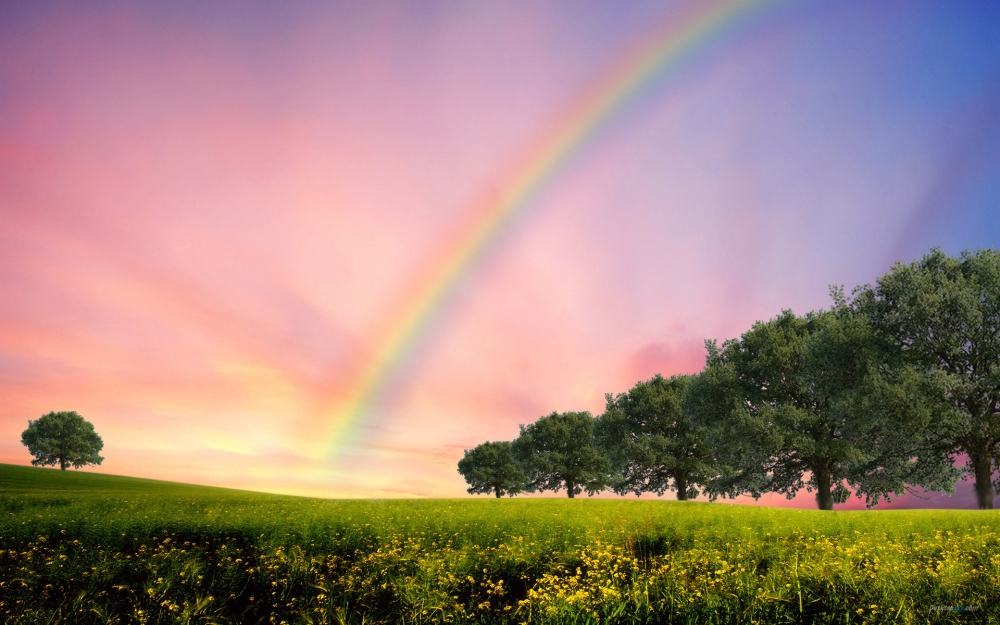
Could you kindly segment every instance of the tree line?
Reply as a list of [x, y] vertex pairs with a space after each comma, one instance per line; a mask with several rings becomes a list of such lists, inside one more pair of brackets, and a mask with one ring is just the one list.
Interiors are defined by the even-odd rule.
[[973, 476], [979, 508], [992, 508], [1000, 461], [1000, 252], [992, 249], [967, 251], [954, 258], [935, 248], [912, 264], [897, 263], [873, 285], [858, 286], [848, 297], [840, 287], [831, 288], [832, 307], [798, 316], [787, 310], [770, 320], [757, 322], [737, 340], [707, 341], [706, 367], [696, 375], [655, 376], [618, 395], [607, 394], [605, 412], [595, 418], [588, 412], [554, 412], [520, 428], [516, 440], [488, 442], [466, 451], [457, 468], [469, 484], [468, 492], [501, 495], [565, 489], [569, 497], [609, 490], [619, 494], [674, 491], [680, 501], [703, 493], [711, 499], [778, 492], [790, 498], [803, 489], [815, 493], [819, 509], [830, 510], [853, 493], [870, 507], [921, 487], [925, 491], [954, 492], [955, 483], [967, 475]]

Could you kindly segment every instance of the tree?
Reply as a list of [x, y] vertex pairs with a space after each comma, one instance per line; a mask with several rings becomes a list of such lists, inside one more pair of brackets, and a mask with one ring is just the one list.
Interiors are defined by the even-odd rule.
[[520, 435], [513, 443], [514, 455], [524, 469], [528, 479], [527, 491], [566, 489], [568, 497], [573, 498], [585, 489], [590, 496], [604, 489], [609, 481], [610, 464], [608, 460], [594, 444], [594, 419], [589, 412], [554, 412], [527, 426], [520, 425]]
[[954, 476], [943, 456], [921, 448], [911, 429], [898, 427], [926, 411], [911, 374], [884, 365], [877, 351], [873, 351], [865, 319], [852, 314], [841, 296], [835, 309], [799, 317], [788, 311], [767, 322], [758, 322], [738, 340], [725, 341], [721, 350], [712, 342], [706, 343], [710, 353], [706, 370], [692, 386], [688, 407], [711, 429], [710, 439], [719, 462], [727, 466], [710, 487], [713, 495], [734, 496], [745, 493], [758, 497], [765, 492], [783, 493], [790, 499], [800, 490], [815, 491], [819, 509], [829, 510], [846, 500], [852, 487], [859, 497], [865, 496], [869, 506], [906, 490], [909, 484], [939, 486]]
[[472, 494], [493, 492], [498, 499], [505, 494], [512, 496], [522, 491], [526, 481], [526, 477], [513, 458], [510, 441], [499, 441], [482, 443], [471, 450], [465, 450], [465, 455], [458, 463], [458, 470], [470, 486], [467, 491]]
[[886, 349], [883, 341], [877, 339], [867, 318], [851, 308], [841, 288], [832, 289], [835, 306], [804, 342], [802, 348], [803, 381], [811, 397], [830, 414], [830, 418], [843, 425], [843, 437], [853, 448], [853, 457], [843, 465], [845, 479], [859, 498], [864, 497], [869, 507], [920, 486], [927, 490], [954, 492], [954, 485], [960, 474], [951, 458], [941, 450], [927, 445], [921, 434], [933, 413], [936, 401], [926, 376], [900, 358], [898, 352]]
[[993, 475], [1000, 467], [1000, 252], [990, 249], [963, 253], [957, 258], [949, 257], [938, 248], [910, 264], [897, 263], [875, 285], [862, 287], [855, 294], [853, 306], [868, 318], [877, 336], [905, 362], [919, 370], [939, 403], [930, 418], [924, 420], [922, 430], [925, 443], [955, 460], [962, 455], [967, 456], [966, 470], [974, 476], [978, 505], [984, 509], [993, 509], [994, 487], [1000, 489], [1000, 482], [994, 482]]
[[58, 465], [63, 471], [70, 465], [77, 469], [88, 464], [100, 465], [103, 460], [99, 453], [103, 447], [103, 442], [91, 423], [85, 420], [75, 412], [51, 412], [35, 420], [29, 420], [27, 429], [22, 432], [22, 443], [35, 458], [31, 464], [35, 466]]
[[596, 420], [596, 440], [609, 458], [616, 475], [611, 487], [617, 494], [652, 492], [661, 495], [668, 490], [676, 491], [678, 501], [699, 495], [696, 485], [705, 484], [715, 473], [712, 453], [702, 433], [682, 409], [682, 396], [690, 378], [686, 376], [676, 376], [666, 379], [658, 374], [648, 381], [640, 381], [626, 393], [606, 396], [606, 412]]

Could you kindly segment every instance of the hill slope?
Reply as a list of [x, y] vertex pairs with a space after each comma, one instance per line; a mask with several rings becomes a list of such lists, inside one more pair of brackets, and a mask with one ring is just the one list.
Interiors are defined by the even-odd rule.
[[824, 512], [671, 501], [466, 498], [459, 500], [337, 501], [290, 497], [119, 477], [0, 465], [0, 611], [10, 623], [33, 623], [72, 616], [73, 622], [281, 622], [572, 622], [599, 619], [603, 622], [770, 622], [803, 620], [849, 622], [940, 620], [952, 614], [935, 606], [972, 606], [988, 620], [1000, 618], [992, 599], [1000, 594], [1000, 538], [997, 513], [974, 511]]
[[227, 489], [140, 478], [91, 473], [85, 471], [71, 470], [63, 471], [55, 469], [5, 464], [0, 463], [0, 492], [23, 491], [37, 492], [42, 491], [62, 491], [73, 490], [82, 492], [105, 491], [128, 492], [161, 492], [172, 491], [193, 493], [203, 491], [206, 496], [218, 491], [235, 492], [244, 492]]

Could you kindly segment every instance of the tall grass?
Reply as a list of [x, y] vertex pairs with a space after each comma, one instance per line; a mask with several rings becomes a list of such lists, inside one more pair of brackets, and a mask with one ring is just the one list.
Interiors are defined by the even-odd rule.
[[286, 497], [89, 474], [0, 465], [0, 614], [7, 623], [467, 623], [777, 623], [784, 622], [877, 623], [1000, 622], [1000, 516], [984, 511], [891, 511], [823, 512], [687, 502], [566, 499], [339, 501]]

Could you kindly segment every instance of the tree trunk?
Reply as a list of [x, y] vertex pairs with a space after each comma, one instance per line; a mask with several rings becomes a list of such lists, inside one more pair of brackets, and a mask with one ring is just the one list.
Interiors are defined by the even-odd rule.
[[991, 481], [992, 475], [991, 458], [985, 454], [969, 454], [970, 462], [973, 466], [975, 478], [975, 488], [979, 509], [993, 509], [994, 492]]
[[574, 489], [575, 491], [575, 484], [571, 479], [567, 479], [566, 482], [567, 493], [569, 498], [574, 498], [575, 496]]
[[501, 490], [499, 486], [495, 486], [495, 494], [496, 498], [501, 498]]
[[831, 478], [829, 470], [825, 468], [821, 468], [815, 472], [815, 479], [817, 490], [816, 496], [819, 509], [824, 510], [833, 510], [833, 502], [831, 490]]
[[681, 473], [676, 475], [675, 476], [675, 485], [677, 493], [677, 501], [685, 501], [688, 499], [687, 494], [687, 483], [686, 474]]
[[60, 457], [59, 461], [61, 470], [65, 471], [67, 467], [67, 463], [68, 464], [66, 460]]

